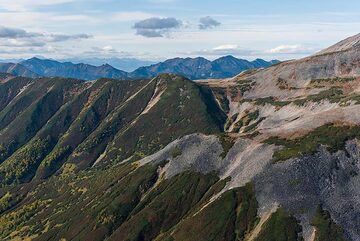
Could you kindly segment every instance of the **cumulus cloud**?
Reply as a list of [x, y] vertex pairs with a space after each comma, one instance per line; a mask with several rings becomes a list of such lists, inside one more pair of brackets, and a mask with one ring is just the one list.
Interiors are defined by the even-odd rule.
[[254, 54], [256, 52], [255, 51], [247, 49], [242, 48], [238, 45], [234, 44], [227, 44], [223, 45], [217, 46], [211, 49], [206, 49], [193, 52], [189, 54], [195, 55], [214, 56], [232, 55], [243, 56], [250, 56]]
[[220, 25], [221, 25], [221, 23], [209, 16], [205, 17], [200, 18], [199, 23], [199, 28], [203, 30], [206, 29], [208, 29], [216, 27]]
[[59, 42], [63, 42], [73, 40], [87, 39], [93, 36], [86, 34], [77, 34], [73, 35], [59, 34], [43, 33], [33, 32], [29, 32], [23, 29], [5, 27], [0, 25], [0, 37], [2, 40], [0, 46], [15, 47], [19, 47], [30, 46], [35, 47], [44, 46], [49, 43]]
[[155, 17], [153, 18], [149, 18], [138, 22], [132, 27], [136, 30], [136, 34], [139, 35], [150, 38], [159, 37], [163, 37], [168, 33], [173, 30], [178, 28], [181, 27], [182, 23], [181, 21], [174, 18], [159, 18]]
[[0, 26], [0, 38], [8, 38], [12, 39], [23, 38], [36, 37], [40, 35], [42, 34], [35, 33], [31, 33], [26, 31], [22, 29], [13, 28], [9, 28], [2, 26]]
[[266, 53], [273, 54], [308, 54], [312, 53], [316, 51], [314, 48], [305, 46], [298, 44], [296, 45], [281, 45], [274, 48], [266, 51]]
[[87, 34], [77, 34], [73, 35], [57, 34], [50, 34], [48, 35], [44, 35], [50, 43], [51, 42], [61, 42], [73, 40], [87, 39], [92, 38], [92, 36]]
[[31, 39], [4, 39], [0, 42], [0, 46], [7, 47], [17, 48], [22, 47], [42, 47], [46, 45], [46, 43], [42, 41], [39, 41]]
[[92, 54], [99, 55], [97, 54], [104, 55], [119, 54], [123, 53], [118, 51], [112, 46], [110, 45], [107, 46], [101, 47], [94, 47], [90, 50], [85, 52], [87, 53], [85, 54]]

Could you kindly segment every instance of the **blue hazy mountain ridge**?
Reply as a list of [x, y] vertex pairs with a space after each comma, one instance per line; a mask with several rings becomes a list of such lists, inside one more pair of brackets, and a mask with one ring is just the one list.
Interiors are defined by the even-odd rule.
[[[250, 61], [236, 58], [232, 56], [226, 56], [215, 60], [211, 61], [201, 57], [195, 58], [177, 58], [166, 60], [166, 61], [138, 68], [131, 72], [124, 71], [114, 67], [109, 63], [116, 63], [113, 61], [118, 61], [117, 64], [128, 62], [127, 69], [131, 68], [131, 61], [136, 61], [132, 59], [123, 60], [119, 59], [113, 59], [107, 63], [97, 66], [100, 63], [104, 63], [105, 59], [89, 59], [84, 62], [80, 59], [70, 62], [71, 61], [62, 62], [55, 60], [36, 57], [21, 61], [15, 64], [4, 63], [0, 63], [0, 72], [10, 73], [16, 76], [31, 77], [31, 78], [40, 76], [49, 77], [60, 77], [73, 78], [87, 80], [95, 80], [101, 78], [110, 78], [123, 80], [128, 79], [135, 79], [152, 78], [163, 73], [169, 73], [178, 74], [192, 80], [205, 79], [213, 78], [218, 79], [232, 77], [246, 70], [257, 68], [265, 68], [280, 62], [276, 60], [268, 61], [260, 59]], [[141, 61], [136, 64], [146, 64], [151, 62]], [[89, 64], [90, 60], [94, 64]], [[14, 71], [14, 65], [16, 68]]]
[[75, 58], [69, 58], [61, 61], [67, 62], [71, 62], [75, 64], [79, 64], [81, 63], [88, 64], [96, 66], [100, 66], [105, 64], [109, 64], [115, 68], [128, 72], [131, 72], [141, 67], [156, 64], [156, 62], [154, 61], [144, 60], [133, 58], [118, 58], [114, 57], [108, 58], [100, 58], [96, 57], [90, 58], [84, 58], [79, 57]]

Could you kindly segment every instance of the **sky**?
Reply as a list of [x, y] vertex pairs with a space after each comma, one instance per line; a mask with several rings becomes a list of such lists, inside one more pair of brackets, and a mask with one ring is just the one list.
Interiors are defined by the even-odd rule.
[[59, 59], [72, 58], [91, 58], [95, 57], [106, 58], [116, 57], [123, 58], [137, 58], [147, 60], [162, 60], [175, 57], [194, 57], [201, 56], [211, 59], [226, 55], [230, 55], [251, 60], [258, 58], [283, 60], [300, 58], [312, 54], [345, 38], [360, 33], [360, 0], [301, 0], [191, 0], [0, 0], [0, 59], [19, 58], [26, 58], [37, 56]]

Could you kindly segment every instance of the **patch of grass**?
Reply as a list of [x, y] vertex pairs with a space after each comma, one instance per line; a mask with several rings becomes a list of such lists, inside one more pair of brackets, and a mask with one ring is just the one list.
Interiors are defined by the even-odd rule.
[[[306, 97], [301, 99], [297, 99], [293, 101], [278, 101], [273, 97], [259, 98], [255, 100], [254, 101], [256, 105], [259, 105], [264, 106], [265, 104], [269, 104], [278, 107], [283, 107], [292, 103], [299, 106], [302, 106], [309, 102], [320, 102], [324, 100], [328, 100], [332, 103], [337, 103], [341, 102], [344, 98], [343, 91], [337, 87], [331, 87], [330, 89], [321, 91], [320, 93], [312, 95], [310, 95]], [[242, 100], [245, 101], [251, 101], [249, 100]]]
[[228, 178], [222, 179], [220, 180], [213, 185], [204, 195], [193, 210], [191, 211], [194, 213], [198, 212], [210, 199], [221, 191], [223, 190], [223, 189], [226, 185], [231, 179], [231, 177], [226, 177]]
[[328, 150], [332, 152], [335, 152], [339, 150], [344, 150], [346, 141], [354, 139], [360, 137], [360, 126], [340, 126], [332, 124], [328, 124], [317, 128], [305, 136], [291, 140], [283, 139], [276, 137], [272, 137], [264, 141], [269, 144], [274, 144], [278, 146], [283, 146], [284, 148], [276, 152], [273, 157], [273, 162], [278, 162], [285, 161], [291, 158], [295, 158], [301, 155], [313, 154], [318, 150], [319, 145], [323, 145], [327, 146]]
[[64, 159], [71, 153], [71, 149], [69, 145], [65, 147], [59, 148], [56, 149], [52, 152], [44, 159], [39, 168], [37, 174], [39, 176], [42, 178], [46, 178], [53, 174], [54, 173], [60, 168]]
[[38, 139], [34, 141], [29, 145], [26, 146], [21, 149], [11, 157], [4, 162], [0, 167], [0, 184], [4, 185], [8, 185], [22, 182], [26, 182], [31, 180], [35, 174], [37, 169], [40, 164], [42, 159], [44, 158], [51, 148], [51, 138], [45, 139]]
[[260, 233], [255, 239], [257, 241], [294, 241], [301, 240], [301, 235], [302, 229], [298, 221], [292, 216], [288, 213], [282, 208], [279, 208], [265, 223], [262, 227]]
[[348, 102], [354, 102], [355, 105], [359, 105], [360, 103], [360, 95], [354, 94], [347, 96], [343, 96], [345, 97], [341, 99], [340, 104], [342, 106], [346, 106], [350, 103]]
[[191, 172], [185, 172], [163, 182], [154, 190], [149, 193], [146, 197], [132, 212], [131, 218], [112, 234], [112, 240], [152, 240], [160, 234], [168, 231], [182, 219], [200, 200], [213, 184], [217, 182], [218, 178], [213, 174], [204, 175]]
[[205, 241], [211, 240], [215, 241], [232, 240], [244, 240], [245, 235], [251, 231], [257, 222], [257, 203], [252, 185], [250, 183], [244, 187], [227, 191], [214, 201], [195, 215], [190, 215], [166, 233], [162, 234], [157, 237], [156, 241], [165, 240], [188, 241], [188, 240]]
[[289, 185], [292, 186], [297, 186], [301, 184], [302, 183], [301, 180], [297, 179], [293, 179], [289, 181]]
[[[260, 118], [259, 117], [260, 114], [259, 110], [258, 110], [248, 113], [241, 119], [236, 123], [234, 125], [233, 132], [239, 132], [241, 128], [245, 127], [244, 132], [250, 132], [254, 130], [265, 118], [264, 117]], [[252, 123], [253, 121], [254, 123], [250, 125], [248, 124]], [[257, 122], [254, 122], [255, 120]]]
[[259, 116], [260, 113], [259, 110], [258, 110], [248, 113], [242, 118], [237, 122], [234, 125], [233, 132], [239, 132], [242, 127], [247, 126], [253, 121], [257, 120]]
[[183, 155], [182, 154], [182, 152], [180, 148], [179, 147], [175, 147], [171, 152], [171, 155], [174, 160], [176, 157]]
[[257, 121], [251, 125], [246, 127], [244, 131], [245, 132], [249, 132], [254, 131], [259, 124], [264, 120], [267, 118], [263, 117], [261, 118]]
[[5, 211], [10, 207], [11, 207], [11, 202], [13, 198], [12, 194], [9, 192], [5, 193], [0, 199], [0, 214]]
[[339, 77], [333, 77], [335, 78], [319, 79], [315, 79], [310, 82], [310, 84], [314, 85], [314, 84], [316, 85], [324, 83], [328, 83], [332, 84], [339, 83], [345, 83], [350, 82], [356, 80], [356, 78], [352, 77], [343, 77], [345, 78]]
[[293, 90], [297, 88], [290, 86], [288, 82], [284, 79], [280, 78], [278, 78], [277, 83], [277, 87], [278, 85], [279, 89], [284, 90]]
[[225, 90], [224, 90], [226, 98], [230, 98], [233, 102], [241, 102], [244, 94], [249, 91], [254, 87], [256, 83], [250, 80], [240, 80], [242, 81], [237, 81], [237, 85], [229, 87], [226, 88], [226, 93]]
[[233, 115], [229, 118], [228, 119], [224, 127], [225, 130], [229, 129], [232, 124], [236, 121], [238, 114], [235, 114]]
[[340, 89], [336, 87], [332, 87], [332, 88], [320, 92], [320, 93], [313, 95], [307, 96], [306, 98], [302, 99], [298, 99], [292, 102], [296, 105], [301, 106], [302, 106], [308, 102], [320, 102], [323, 100], [328, 100], [332, 103], [338, 103], [343, 97], [343, 91]]
[[317, 210], [315, 215], [311, 221], [311, 225], [315, 227], [316, 228], [315, 241], [323, 241], [327, 240], [338, 241], [343, 241], [347, 240], [344, 237], [343, 229], [339, 226], [332, 220], [330, 215], [328, 211], [323, 210], [321, 206], [319, 206]]
[[[36, 213], [50, 203], [51, 203], [51, 200], [39, 200], [23, 206], [19, 209], [15, 211], [11, 212], [0, 217], [0, 237], [4, 240], [10, 236], [14, 232], [22, 232], [23, 235], [29, 236], [35, 231], [33, 226], [25, 226], [26, 222], [31, 218], [36, 215]], [[26, 229], [20, 229], [24, 227]]]
[[288, 105], [292, 102], [288, 101], [278, 101], [273, 97], [267, 97], [265, 98], [259, 98], [255, 100], [255, 104], [258, 105], [264, 106], [265, 104], [269, 104], [274, 106], [281, 107]]
[[233, 146], [235, 144], [235, 140], [231, 137], [226, 134], [223, 134], [219, 136], [219, 139], [223, 149], [223, 151], [220, 155], [220, 156], [223, 160], [227, 155], [229, 151]]

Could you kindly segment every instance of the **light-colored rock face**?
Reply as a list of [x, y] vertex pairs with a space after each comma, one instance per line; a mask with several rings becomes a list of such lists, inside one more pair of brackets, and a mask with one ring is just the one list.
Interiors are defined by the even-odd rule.
[[[280, 147], [263, 143], [268, 138], [274, 136], [291, 139], [303, 136], [315, 129], [330, 123], [341, 125], [360, 125], [360, 35], [356, 35], [313, 56], [300, 60], [282, 63], [264, 70], [256, 70], [243, 73], [233, 79], [205, 81], [201, 83], [215, 88], [234, 90], [245, 84], [251, 83], [251, 89], [244, 92], [239, 100], [231, 91], [225, 91], [229, 109], [227, 133], [235, 139], [235, 144], [222, 159], [223, 148], [220, 139], [216, 136], [207, 136], [200, 134], [193, 134], [177, 140], [158, 152], [140, 161], [141, 165], [151, 162], [158, 163], [168, 161], [164, 169], [166, 179], [180, 173], [189, 170], [205, 173], [216, 171], [221, 179], [232, 178], [227, 183], [223, 191], [242, 186], [250, 182], [254, 182], [257, 199], [259, 203], [259, 214], [264, 221], [274, 207], [281, 206], [301, 220], [305, 240], [311, 240], [315, 229], [309, 224], [319, 203], [330, 213], [332, 219], [344, 229], [348, 240], [360, 240], [360, 144], [355, 140], [347, 141], [346, 150], [331, 153], [321, 146], [315, 154], [302, 156], [279, 163], [272, 163], [273, 155]], [[260, 103], [256, 101], [270, 96], [274, 99]], [[323, 94], [332, 89], [337, 89], [334, 93]], [[252, 137], [246, 137], [251, 134], [257, 133]]]
[[162, 150], [139, 161], [140, 166], [150, 162], [157, 163], [164, 161], [168, 162], [165, 173], [167, 179], [182, 172], [189, 170], [205, 173], [216, 171], [221, 179], [225, 179], [231, 176], [231, 180], [227, 185], [226, 189], [243, 186], [252, 180], [257, 174], [262, 172], [266, 166], [270, 163], [275, 147], [271, 145], [264, 144], [255, 140], [245, 139], [238, 139], [223, 159], [221, 156], [224, 151], [218, 136], [207, 136], [200, 134], [195, 134], [186, 136], [171, 143]]
[[232, 188], [244, 186], [244, 185], [253, 180], [254, 177], [259, 173], [263, 172], [269, 164], [273, 155], [274, 151], [274, 146], [267, 145], [254, 140], [246, 139], [239, 139], [230, 150], [227, 155], [218, 171], [222, 179], [226, 179], [227, 177], [231, 177], [231, 180], [228, 184], [226, 188], [227, 190]]
[[[343, 41], [315, 55], [303, 59], [285, 62], [279, 64], [266, 69], [255, 70], [242, 73], [235, 78], [218, 81], [201, 82], [211, 87], [223, 89], [229, 102], [229, 109], [228, 116], [231, 123], [225, 128], [229, 132], [245, 133], [246, 125], [237, 130], [238, 123], [249, 113], [259, 111], [258, 119], [250, 121], [249, 126], [257, 124], [253, 131], [258, 131], [260, 135], [259, 139], [264, 139], [270, 136], [278, 136], [290, 138], [303, 135], [318, 127], [329, 123], [360, 124], [359, 103], [354, 99], [360, 99], [360, 33]], [[266, 98], [273, 100], [259, 103], [257, 101]]]
[[[308, 86], [311, 80], [332, 78], [337, 77], [356, 77], [360, 76], [360, 47], [348, 51], [323, 55], [314, 56], [300, 60], [282, 63], [264, 70], [258, 72], [253, 75], [245, 78], [248, 80], [254, 81], [256, 83], [253, 89], [244, 94], [244, 98], [252, 99], [257, 98], [262, 98], [270, 96], [277, 97], [282, 100], [286, 100], [300, 96], [313, 94], [314, 89], [306, 89]], [[291, 89], [279, 89], [279, 83], [283, 79]], [[239, 76], [230, 81], [237, 81], [242, 80], [243, 77]]]
[[349, 49], [360, 46], [360, 34], [356, 34], [358, 35], [353, 36], [341, 41], [338, 43], [330, 47], [315, 54], [316, 55], [320, 55], [324, 54], [337, 52], [349, 50]]
[[168, 161], [168, 165], [166, 167], [166, 178], [169, 178], [184, 171], [191, 170], [203, 173], [208, 173], [212, 171], [219, 170], [222, 164], [220, 156], [222, 152], [222, 147], [217, 136], [207, 136], [200, 134], [195, 134], [193, 135], [186, 136], [171, 143], [162, 150], [152, 155], [147, 157], [140, 161], [140, 164], [143, 165], [150, 162], [159, 163], [164, 161]]
[[[237, 86], [241, 82], [245, 82], [249, 81], [253, 83], [252, 89], [243, 93], [243, 98], [248, 99], [264, 98], [271, 96], [275, 97], [281, 100], [288, 100], [298, 97], [310, 95], [320, 91], [318, 88], [308, 88], [311, 80], [324, 79], [339, 77], [339, 78], [356, 77], [360, 77], [360, 33], [312, 56], [303, 59], [284, 62], [268, 68], [244, 72], [233, 78], [219, 81], [203, 81], [203, 83], [213, 87], [219, 87], [224, 88]], [[286, 87], [280, 88], [281, 85]]]
[[342, 106], [337, 103], [331, 103], [327, 100], [323, 101], [318, 103], [310, 102], [302, 106], [299, 106], [294, 104], [290, 104], [280, 108], [267, 104], [263, 106], [256, 106], [249, 103], [246, 103], [235, 106], [231, 109], [233, 114], [238, 114], [237, 118], [229, 129], [231, 131], [237, 121], [241, 119], [246, 111], [251, 112], [249, 111], [259, 110], [259, 115], [258, 119], [263, 118], [265, 119], [257, 126], [256, 130], [262, 134], [264, 138], [271, 136], [279, 136], [285, 138], [292, 138], [304, 135], [317, 128], [329, 123], [343, 123], [355, 125], [360, 125], [360, 105], [356, 105]]
[[267, 170], [259, 174], [255, 179], [256, 190], [261, 212], [266, 212], [271, 209], [273, 204], [277, 203], [294, 213], [302, 221], [305, 237], [311, 236], [312, 228], [309, 223], [313, 213], [319, 204], [322, 204], [324, 209], [328, 210], [335, 222], [342, 226], [351, 240], [360, 240], [360, 198], [360, 150], [357, 141], [349, 141], [345, 152], [341, 151], [331, 155], [325, 148], [321, 148], [317, 154], [269, 166]]

